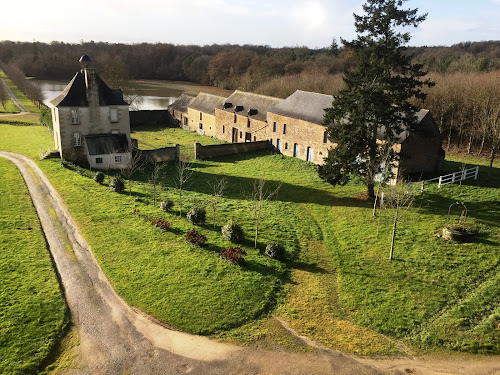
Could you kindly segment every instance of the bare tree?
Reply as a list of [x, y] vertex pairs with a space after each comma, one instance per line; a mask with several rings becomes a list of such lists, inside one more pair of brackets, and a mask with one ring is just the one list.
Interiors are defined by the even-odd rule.
[[212, 195], [210, 201], [210, 206], [212, 207], [213, 215], [213, 225], [215, 230], [216, 224], [216, 211], [217, 207], [220, 202], [221, 198], [223, 197], [223, 193], [225, 189], [227, 184], [227, 180], [224, 177], [218, 180], [216, 179], [213, 183], [209, 182], [208, 183], [212, 190]]
[[131, 190], [132, 182], [132, 178], [135, 173], [140, 170], [144, 167], [144, 162], [142, 159], [140, 150], [136, 149], [131, 145], [127, 148], [126, 152], [131, 154], [130, 161], [125, 168], [121, 169], [121, 174], [128, 180], [129, 190], [129, 195], [132, 195]]
[[253, 188], [248, 200], [252, 203], [252, 211], [253, 217], [255, 221], [255, 234], [254, 247], [257, 248], [257, 244], [259, 231], [259, 226], [264, 216], [264, 206], [267, 201], [276, 196], [282, 184], [281, 181], [278, 185], [275, 190], [272, 191], [265, 189], [266, 181], [262, 178], [253, 182]]
[[155, 159], [154, 159], [152, 168], [151, 172], [149, 176], [149, 182], [153, 184], [153, 205], [156, 206], [157, 189], [158, 189], [160, 183], [161, 177], [161, 173], [164, 167], [164, 163], [160, 163]]
[[188, 162], [182, 160], [178, 160], [176, 167], [176, 173], [174, 182], [179, 192], [179, 216], [182, 216], [182, 197], [183, 189], [190, 179], [192, 177], [193, 171], [191, 168], [192, 164]]
[[408, 212], [411, 206], [413, 205], [415, 197], [415, 193], [412, 191], [409, 183], [399, 183], [388, 193], [389, 197], [384, 201], [384, 206], [392, 220], [392, 231], [390, 251], [389, 256], [389, 260], [392, 260], [395, 246], [395, 239], [399, 222]]

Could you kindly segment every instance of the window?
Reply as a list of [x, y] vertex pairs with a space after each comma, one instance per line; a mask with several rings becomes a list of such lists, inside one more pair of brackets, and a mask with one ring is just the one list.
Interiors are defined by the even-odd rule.
[[79, 114], [77, 109], [72, 109], [71, 112], [72, 124], [80, 124]]
[[254, 143], [256, 140], [256, 136], [254, 136]]
[[73, 134], [73, 145], [76, 147], [80, 147], [81, 145], [81, 134], [78, 132], [74, 133]]
[[323, 143], [327, 143], [328, 139], [328, 133], [326, 130], [324, 133], [323, 139]]
[[103, 158], [101, 157], [96, 157], [95, 159], [95, 163], [98, 164], [102, 164], [103, 162]]
[[234, 114], [233, 123], [236, 123], [237, 119], [237, 117], [236, 113]]
[[286, 142], [284, 146], [285, 150], [288, 149], [288, 143]]
[[202, 130], [203, 128], [203, 124], [201, 123], [199, 123], [199, 129]]
[[199, 120], [202, 121], [202, 113], [200, 112]]
[[222, 128], [222, 132], [224, 135], [225, 131], [225, 126], [223, 126]]
[[115, 155], [114, 160], [115, 158], [115, 163], [121, 163], [122, 161], [122, 156], [120, 155]]
[[188, 119], [186, 116], [184, 119], [184, 125], [188, 125]]
[[293, 149], [293, 157], [298, 157], [299, 149], [299, 145], [296, 143], [295, 142]]
[[110, 108], [110, 121], [111, 123], [115, 123], [118, 122], [118, 112], [116, 108]]
[[242, 138], [243, 136], [242, 131], [239, 132], [239, 137]]
[[284, 124], [283, 129], [283, 134], [286, 134], [287, 128], [287, 124]]
[[273, 122], [273, 132], [276, 132], [277, 128], [277, 123], [275, 122]]
[[306, 160], [310, 162], [312, 162], [312, 151], [311, 147], [307, 147], [307, 158]]
[[250, 127], [250, 118], [247, 118], [247, 127]]

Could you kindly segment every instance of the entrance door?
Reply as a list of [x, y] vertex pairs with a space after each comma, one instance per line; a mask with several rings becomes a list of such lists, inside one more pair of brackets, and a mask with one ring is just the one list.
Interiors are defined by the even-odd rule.
[[312, 151], [311, 147], [308, 147], [307, 150], [307, 161], [312, 162]]
[[281, 152], [281, 140], [279, 139], [277, 139], [277, 148], [278, 152]]
[[238, 142], [238, 129], [233, 127], [232, 130], [232, 143], [234, 143]]
[[299, 146], [296, 142], [294, 145], [293, 152], [293, 157], [298, 157], [299, 150]]

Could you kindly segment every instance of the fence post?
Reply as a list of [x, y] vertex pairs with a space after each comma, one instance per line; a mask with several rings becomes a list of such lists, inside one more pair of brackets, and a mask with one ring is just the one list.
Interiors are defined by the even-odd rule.
[[440, 176], [439, 179], [438, 188], [441, 188], [442, 182], [442, 176]]
[[455, 183], [455, 180], [456, 172], [453, 172], [452, 177], [452, 183]]
[[475, 176], [474, 179], [477, 180], [479, 168], [479, 166], [476, 166]]

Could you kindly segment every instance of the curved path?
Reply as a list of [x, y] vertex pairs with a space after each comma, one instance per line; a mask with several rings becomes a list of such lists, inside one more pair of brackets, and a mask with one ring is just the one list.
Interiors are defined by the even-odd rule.
[[0, 85], [3, 85], [5, 91], [9, 96], [12, 102], [18, 107], [21, 112], [21, 114], [27, 114], [31, 113], [28, 108], [23, 105], [18, 99], [3, 79], [4, 78], [0, 77]]
[[115, 292], [100, 267], [61, 198], [40, 169], [32, 160], [22, 155], [0, 151], [0, 156], [12, 160], [20, 170], [28, 188], [42, 225], [56, 269], [59, 274], [73, 321], [80, 334], [80, 344], [78, 350], [77, 367], [67, 371], [73, 374], [177, 374], [182, 373], [203, 374], [380, 374], [374, 367], [338, 353], [322, 349], [315, 355], [297, 354], [285, 352], [272, 352], [254, 348], [244, 348], [215, 342], [203, 337], [191, 335], [166, 328], [151, 318], [127, 305]]

